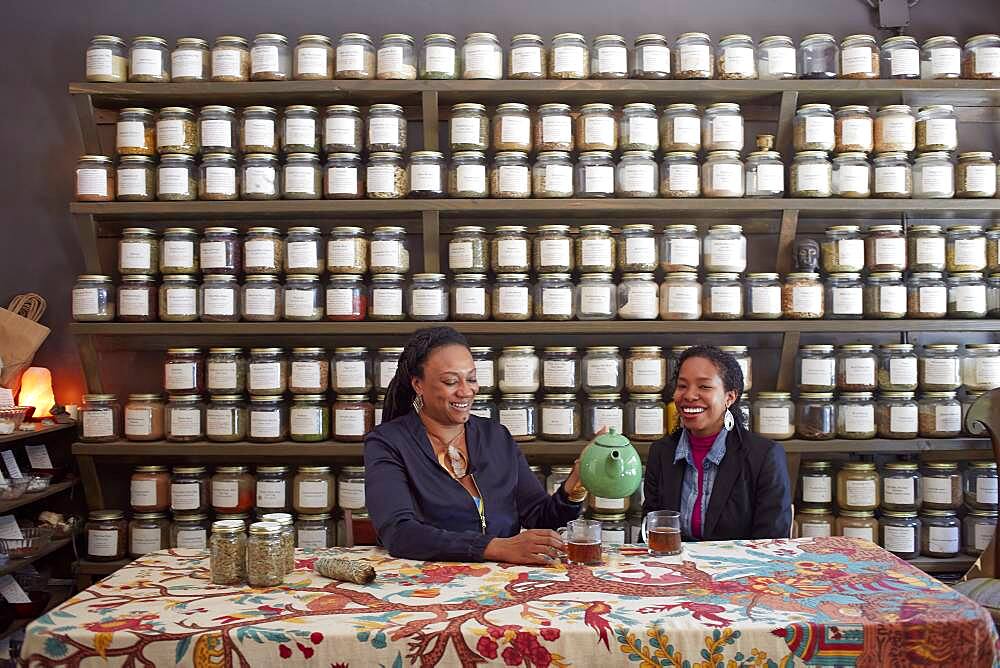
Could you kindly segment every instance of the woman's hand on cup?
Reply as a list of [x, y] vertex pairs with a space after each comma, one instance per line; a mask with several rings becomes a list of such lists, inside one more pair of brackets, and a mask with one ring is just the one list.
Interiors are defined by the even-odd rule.
[[484, 558], [493, 561], [516, 564], [533, 565], [548, 565], [554, 560], [563, 554], [565, 547], [564, 540], [557, 532], [547, 529], [530, 529], [510, 538], [495, 538], [488, 543], [484, 552]]

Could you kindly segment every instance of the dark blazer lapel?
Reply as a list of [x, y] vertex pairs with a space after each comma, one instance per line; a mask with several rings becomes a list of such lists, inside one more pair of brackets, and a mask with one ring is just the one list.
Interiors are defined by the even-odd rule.
[[665, 508], [680, 511], [683, 479], [686, 471], [686, 461], [674, 462], [679, 441], [679, 439], [671, 444], [668, 443], [661, 461], [663, 469], [661, 473], [660, 480], [663, 486], [660, 494], [665, 504]]
[[707, 512], [704, 519], [703, 536], [711, 535], [722, 514], [733, 491], [734, 487], [743, 467], [743, 451], [742, 442], [738, 430], [734, 430], [729, 433], [726, 442], [726, 453], [717, 471]]
[[439, 463], [437, 457], [431, 444], [425, 428], [416, 411], [409, 411], [404, 418], [411, 436], [418, 445], [421, 451], [437, 466]]

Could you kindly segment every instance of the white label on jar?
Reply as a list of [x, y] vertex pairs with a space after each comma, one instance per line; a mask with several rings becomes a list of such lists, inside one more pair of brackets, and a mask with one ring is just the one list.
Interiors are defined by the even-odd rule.
[[283, 508], [285, 505], [285, 496], [286, 482], [283, 480], [258, 480], [256, 484], [256, 506], [259, 508]]
[[890, 431], [896, 433], [914, 433], [918, 431], [918, 407], [911, 405], [905, 406], [890, 406]]
[[643, 237], [637, 238], [633, 237], [625, 240], [625, 261], [629, 264], [656, 264], [656, 251], [655, 240], [651, 237]]
[[197, 371], [196, 363], [182, 362], [165, 365], [165, 389], [170, 390], [186, 390], [194, 388]]
[[500, 287], [498, 304], [500, 313], [511, 314], [523, 314], [528, 312], [529, 308], [527, 287]]
[[954, 359], [926, 359], [924, 367], [924, 384], [935, 385], [951, 385], [960, 383], [957, 361]]
[[301, 549], [325, 549], [329, 547], [328, 542], [328, 531], [324, 528], [303, 528], [297, 530], [297, 547]]
[[978, 192], [986, 193], [992, 196], [996, 191], [996, 180], [997, 170], [995, 166], [989, 165], [969, 165], [966, 170], [966, 179], [965, 190], [980, 193]]
[[568, 266], [571, 262], [571, 241], [567, 239], [543, 239], [540, 243], [540, 255], [539, 262], [540, 266]]
[[[669, 189], [673, 191], [677, 191], [694, 192], [698, 191], [698, 165], [675, 164], [671, 164], [668, 171]], [[680, 242], [688, 242], [692, 241], [697, 245], [697, 240], [678, 239], [670, 241], [671, 245]]]
[[[593, 420], [594, 418], [593, 430], [595, 433], [605, 426], [609, 429], [614, 429], [620, 433], [622, 431], [623, 419], [623, 411], [619, 408], [593, 408]], [[624, 503], [623, 499], [611, 501], [613, 503]]]
[[280, 411], [267, 409], [264, 411], [254, 411], [250, 413], [250, 434], [252, 437], [273, 438], [279, 437], [281, 433], [280, 415]]
[[150, 269], [150, 245], [143, 243], [135, 243], [123, 242], [120, 246], [120, 264], [123, 269]]
[[522, 239], [502, 239], [497, 241], [498, 256], [497, 261], [499, 266], [503, 267], [522, 266], [527, 265], [527, 241]]
[[979, 358], [969, 358], [973, 364], [974, 374], [974, 384], [979, 385], [993, 387], [1000, 386], [1000, 357], [983, 357]]
[[844, 415], [844, 431], [852, 433], [867, 433], [875, 430], [874, 419], [874, 406], [870, 405], [847, 405], [840, 409]]
[[875, 506], [877, 495], [876, 481], [872, 480], [846, 480], [846, 495], [847, 505], [856, 507], [861, 506]]
[[161, 166], [158, 171], [158, 194], [179, 194], [181, 195], [188, 194], [188, 168], [170, 168]]
[[272, 167], [262, 167], [246, 166], [244, 172], [244, 190], [248, 193], [257, 194], [274, 195], [276, 192], [276, 170]]
[[[494, 374], [494, 363], [489, 360], [474, 360], [477, 382], [482, 387], [491, 387], [495, 385]], [[395, 372], [395, 366], [392, 371]], [[392, 376], [389, 376], [390, 381]], [[389, 383], [387, 381], [385, 385]]]
[[171, 483], [171, 506], [172, 510], [197, 510], [200, 505], [200, 484], [196, 482]]
[[906, 313], [906, 287], [901, 285], [893, 286], [884, 285], [879, 288], [880, 301], [879, 308], [884, 313]]
[[170, 434], [176, 436], [198, 436], [201, 432], [201, 409], [181, 409], [175, 408], [170, 411]]
[[263, 45], [261, 46], [254, 46], [251, 50], [251, 69], [253, 74], [264, 72], [279, 72], [279, 60], [278, 47], [270, 45]]
[[455, 49], [450, 46], [426, 46], [424, 51], [425, 61], [425, 69], [429, 72], [438, 72], [453, 76], [455, 73]]
[[727, 47], [723, 49], [724, 67], [724, 72], [728, 74], [736, 74], [746, 76], [752, 76], [755, 72], [755, 62], [753, 49], [748, 47]]
[[[501, 118], [501, 142], [505, 143], [524, 144], [530, 144], [530, 118], [519, 116], [505, 116]], [[477, 139], [478, 137], [478, 127], [477, 129]]]
[[476, 145], [480, 144], [481, 140], [480, 134], [481, 122], [479, 118], [471, 118], [457, 117], [451, 119], [450, 128], [451, 144], [472, 144]]
[[669, 48], [665, 46], [654, 45], [640, 47], [641, 53], [642, 71], [647, 72], [655, 72], [670, 73], [670, 65]]
[[947, 289], [942, 286], [938, 287], [923, 287], [919, 288], [919, 293], [920, 311], [926, 313], [942, 313], [946, 312]]
[[710, 52], [710, 47], [707, 45], [693, 44], [695, 45], [683, 45], [679, 47], [679, 66], [681, 73], [686, 72], [705, 72], [710, 71], [711, 67]]
[[274, 266], [276, 262], [274, 251], [275, 247], [273, 242], [269, 240], [250, 240], [245, 243], [245, 261], [247, 266], [252, 267], [265, 267]]
[[252, 119], [248, 118], [244, 120], [244, 141], [247, 146], [263, 146], [274, 147], [275, 134], [274, 121], [270, 119]]
[[224, 120], [212, 119], [212, 120], [201, 120], [201, 145], [204, 147], [208, 146], [213, 147], [224, 147], [228, 148], [232, 147], [232, 131], [230, 121]]
[[184, 131], [184, 122], [181, 120], [169, 119], [167, 120], [159, 120], [156, 124], [156, 129], [157, 147], [174, 146], [185, 144]]
[[892, 76], [906, 75], [911, 76], [916, 76], [920, 74], [920, 53], [919, 49], [914, 48], [912, 49], [897, 49], [891, 52], [890, 57], [891, 64], [890, 68]]
[[290, 269], [301, 268], [310, 268], [315, 267], [319, 264], [318, 259], [317, 244], [313, 242], [288, 242], [287, 246], [288, 256], [288, 266]]
[[202, 242], [200, 246], [200, 262], [203, 269], [212, 268], [223, 268], [227, 266], [226, 253], [226, 246], [224, 242]]
[[337, 315], [344, 316], [353, 315], [354, 311], [353, 289], [333, 288], [328, 288], [326, 292], [326, 305], [327, 315]]
[[535, 384], [534, 373], [536, 369], [534, 361], [529, 359], [516, 359], [512, 358], [506, 360], [504, 363], [503, 375], [505, 379], [504, 383], [513, 386], [530, 386]]
[[364, 47], [360, 45], [341, 45], [336, 48], [337, 71], [365, 71]]
[[832, 499], [832, 481], [830, 476], [803, 475], [802, 480], [802, 498], [804, 503], [830, 503]]
[[241, 58], [240, 52], [235, 49], [213, 49], [212, 54], [212, 75], [216, 77], [242, 77], [240, 62]]
[[[353, 267], [356, 263], [356, 245], [354, 239], [331, 239], [327, 244], [328, 262], [331, 267]], [[361, 258], [362, 263], [364, 258]]]
[[131, 195], [144, 196], [148, 195], [146, 188], [146, 171], [142, 169], [119, 169], [117, 173], [117, 196], [126, 196]]
[[572, 142], [572, 122], [569, 116], [558, 115], [554, 116], [546, 116], [541, 119], [542, 133], [542, 139], [543, 143], [568, 143]]
[[290, 386], [296, 387], [313, 388], [320, 388], [321, 379], [320, 362], [303, 362], [297, 361], [291, 363], [291, 373]]
[[753, 307], [752, 313], [757, 314], [770, 314], [781, 313], [781, 288], [777, 286], [753, 287], [751, 291], [751, 300]]
[[554, 48], [554, 60], [553, 71], [556, 73], [573, 73], [584, 74], [584, 48], [576, 46], [559, 46]]
[[794, 286], [792, 290], [792, 310], [799, 313], [814, 314], [822, 312], [823, 306], [823, 285]]
[[517, 166], [506, 165], [498, 167], [498, 186], [501, 193], [526, 193], [530, 192], [528, 167], [524, 166]]
[[837, 315], [861, 315], [863, 312], [863, 299], [862, 295], [863, 291], [861, 287], [832, 287], [832, 295], [833, 313]]
[[114, 419], [112, 410], [100, 410], [94, 411], [88, 410], [83, 412], [83, 435], [88, 438], [105, 437], [109, 437], [114, 435]]
[[825, 522], [807, 522], [803, 521], [800, 526], [800, 533], [802, 538], [821, 537], [831, 537], [831, 528], [829, 523]]
[[277, 362], [258, 362], [249, 364], [249, 388], [253, 391], [272, 389], [278, 389], [280, 386], [281, 363]]
[[833, 145], [834, 141], [834, 121], [833, 117], [823, 116], [809, 116], [805, 118], [805, 141], [808, 143], [816, 143]]
[[533, 46], [531, 47], [520, 47], [511, 49], [510, 56], [511, 70], [511, 74], [531, 73], [536, 74], [542, 73], [541, 66], [541, 48]]
[[88, 532], [88, 553], [90, 556], [113, 557], [118, 555], [118, 530], [114, 529], [109, 530], [105, 529], [90, 529]]
[[[398, 367], [398, 361], [394, 360], [380, 362], [379, 368], [379, 389], [386, 389], [394, 376]], [[477, 361], [477, 376], [480, 380], [481, 385], [486, 384], [481, 373], [482, 370]], [[490, 369], [492, 369], [492, 363], [489, 363]], [[490, 373], [490, 378], [492, 382], [492, 373]]]
[[603, 287], [585, 286], [581, 286], [580, 291], [580, 312], [584, 314], [603, 314], [610, 313], [611, 309], [611, 289]]
[[869, 47], [854, 47], [842, 49], [842, 73], [845, 75], [858, 73], [867, 74], [872, 74], [872, 49]]
[[290, 410], [290, 432], [294, 435], [300, 435], [317, 434], [321, 433], [322, 427], [322, 409], [317, 407], [295, 407]]
[[793, 47], [772, 47], [765, 50], [768, 61], [768, 67], [769, 73], [773, 75], [784, 74], [795, 74], [797, 70], [796, 67], [796, 49]]
[[183, 529], [177, 531], [176, 548], [204, 550], [207, 548], [207, 532], [203, 529]]
[[650, 192], [655, 193], [657, 190], [655, 172], [655, 166], [650, 164], [624, 165], [624, 188], [626, 192]]
[[584, 142], [588, 144], [593, 144], [612, 145], [614, 141], [615, 122], [613, 118], [604, 116], [591, 116], [585, 118], [584, 125]]
[[142, 148], [145, 144], [145, 133], [144, 124], [140, 121], [118, 121], [116, 128], [116, 148]]
[[232, 480], [227, 480], [223, 481], [213, 481], [211, 485], [211, 502], [212, 506], [226, 508], [234, 507], [238, 505], [239, 495], [239, 486], [238, 481]]
[[365, 418], [364, 411], [360, 410], [342, 410], [335, 410], [334, 416], [335, 428], [335, 434], [339, 436], [359, 436], [365, 434]]
[[299, 145], [312, 146], [316, 141], [316, 129], [315, 120], [311, 118], [291, 118], [285, 117], [285, 145]]
[[711, 141], [714, 143], [735, 143], [742, 146], [743, 142], [743, 122], [741, 116], [717, 116], [710, 121], [711, 133]]
[[733, 314], [738, 315], [742, 313], [742, 289], [738, 286], [720, 286], [716, 287], [712, 287], [710, 291], [711, 311], [718, 314]]
[[585, 182], [585, 191], [588, 193], [614, 193], [614, 168], [609, 166], [587, 166], [584, 168]]
[[550, 191], [560, 193], [573, 193], [573, 168], [568, 165], [549, 165], [544, 168], [544, 189]]
[[366, 384], [365, 369], [365, 362], [362, 360], [342, 360], [335, 363], [335, 379], [338, 386], [345, 388], [358, 388], [362, 387]]
[[757, 166], [756, 172], [747, 172], [748, 179], [755, 174], [756, 181], [753, 187], [747, 187], [750, 192], [765, 193], [782, 192], [784, 189], [784, 167], [779, 164], [761, 164]]
[[608, 266], [614, 263], [612, 248], [612, 240], [608, 239], [583, 239], [581, 242], [581, 264], [586, 266], [589, 265]]
[[545, 288], [542, 292], [542, 311], [543, 315], [572, 315], [572, 288]]
[[950, 193], [953, 189], [953, 179], [954, 171], [951, 165], [930, 165], [924, 166], [921, 170], [921, 190], [925, 193]]
[[369, 142], [372, 144], [389, 144], [396, 145], [399, 141], [401, 119], [394, 117], [374, 117], [369, 119]]
[[[849, 192], [866, 193], [870, 193], [870, 172], [868, 167], [857, 165], [842, 165], [838, 168], [837, 175], [837, 192], [842, 193]], [[853, 242], [855, 240], [846, 240], [838, 242], [841, 244]], [[862, 247], [862, 258], [863, 256], [863, 241], [857, 240]], [[863, 260], [857, 263], [863, 266]], [[842, 258], [842, 263], [845, 263]]]
[[884, 548], [890, 552], [903, 553], [911, 553], [915, 552], [916, 531], [914, 527], [906, 526], [894, 526], [883, 524]]
[[[124, 418], [125, 434], [129, 436], [146, 436], [152, 434], [152, 409], [148, 408], [126, 408]], [[133, 482], [133, 487], [137, 482]]]
[[235, 431], [234, 418], [234, 411], [230, 409], [206, 409], [206, 434], [209, 436], [225, 436], [234, 435]]
[[376, 267], [394, 267], [401, 265], [401, 255], [402, 247], [399, 241], [373, 241], [370, 246], [371, 250], [371, 264]]
[[714, 190], [722, 192], [741, 192], [743, 176], [743, 169], [741, 165], [735, 164], [712, 164], [712, 182]]
[[638, 386], [657, 386], [662, 385], [664, 381], [661, 361], [654, 359], [633, 359], [631, 366], [631, 373], [630, 384]]
[[912, 386], [917, 384], [917, 361], [915, 357], [892, 359], [889, 361], [890, 373], [890, 383], [893, 385], [908, 385]]
[[145, 49], [133, 48], [131, 52], [131, 74], [136, 75], [144, 75], [161, 76], [163, 71], [162, 52], [156, 49]]
[[207, 371], [208, 377], [208, 386], [211, 390], [213, 388], [228, 389], [235, 389], [237, 382], [237, 362], [209, 362]]
[[303, 481], [298, 484], [298, 501], [297, 505], [307, 508], [323, 508], [329, 505], [329, 486], [327, 482], [323, 481]]
[[355, 136], [358, 120], [352, 117], [338, 117], [327, 117], [325, 121], [325, 144], [336, 144], [352, 146], [356, 143]]
[[976, 550], [983, 551], [989, 546], [995, 534], [995, 527], [991, 524], [976, 524], [974, 528], [974, 545]]
[[487, 190], [486, 185], [486, 170], [485, 165], [459, 165], [457, 168], [456, 187], [459, 192], [484, 192]]
[[977, 503], [982, 504], [998, 504], [998, 479], [995, 477], [980, 477], [976, 479], [976, 495]]
[[654, 146], [658, 146], [658, 126], [656, 118], [638, 117], [631, 117], [628, 122], [628, 134], [629, 142], [633, 144], [642, 144]]
[[[693, 267], [697, 267], [700, 262], [700, 244], [698, 238], [680, 238], [669, 240], [669, 263], [679, 265], [683, 265]], [[726, 248], [722, 245], [719, 250], [724, 253]]]
[[906, 262], [906, 254], [905, 239], [901, 238], [877, 238], [875, 241], [875, 262], [879, 265], [894, 265], [903, 266]]
[[931, 72], [935, 75], [950, 74], [959, 75], [961, 71], [961, 48], [943, 47], [945, 48], [936, 48], [931, 50]]
[[929, 119], [925, 121], [926, 144], [931, 145], [955, 146], [957, 143], [957, 133], [956, 120], [951, 118], [945, 118], [941, 119]]
[[860, 539], [874, 542], [874, 529], [869, 527], [844, 527], [842, 532], [844, 537]]
[[590, 386], [605, 387], [609, 386], [613, 387], [618, 385], [618, 363], [616, 360], [604, 359], [598, 359], [587, 362], [586, 384]]
[[341, 508], [348, 509], [360, 509], [365, 507], [365, 483], [362, 481], [354, 481], [342, 480], [338, 482], [338, 504]]
[[1000, 47], [979, 47], [973, 50], [973, 58], [975, 65], [975, 74], [981, 74], [986, 73], [993, 74], [1000, 73]]
[[805, 385], [824, 386], [832, 386], [834, 383], [835, 371], [835, 361], [832, 359], [803, 359], [801, 362], [801, 384]]
[[788, 407], [761, 407], [758, 411], [757, 420], [758, 428], [757, 430], [763, 434], [785, 435], [792, 430], [790, 419], [790, 413]]
[[316, 173], [314, 166], [304, 165], [287, 165], [284, 174], [285, 193], [298, 193], [316, 195], [315, 181], [314, 177]]
[[320, 47], [306, 47], [300, 46], [296, 48], [296, 68], [299, 75], [306, 74], [324, 76], [329, 74], [327, 68], [327, 49]]
[[114, 74], [113, 69], [113, 55], [111, 49], [101, 49], [88, 49], [86, 53], [86, 73], [87, 77], [100, 76], [111, 76]]
[[603, 73], [628, 73], [627, 60], [627, 48], [619, 46], [598, 48], [598, 72]]
[[271, 289], [246, 288], [244, 294], [244, 309], [247, 315], [275, 316], [276, 307], [276, 298], [275, 291]]
[[574, 428], [573, 419], [574, 409], [570, 408], [556, 407], [549, 407], [543, 406], [541, 409], [542, 431], [547, 434], [552, 434], [569, 435], [574, 433]]
[[236, 191], [236, 171], [234, 167], [205, 167], [205, 188], [207, 193], [230, 195], [235, 195]]
[[441, 295], [441, 291], [437, 289], [414, 289], [411, 293], [411, 308], [413, 315], [422, 316], [434, 316], [445, 315], [442, 311]]
[[935, 412], [935, 430], [939, 432], [953, 432], [957, 433], [961, 431], [961, 405], [941, 405], [936, 407]]
[[873, 128], [873, 123], [871, 119], [867, 118], [859, 118], [857, 119], [845, 119], [842, 123], [842, 135], [841, 144], [845, 146], [856, 146], [867, 147], [872, 144]]
[[[234, 292], [228, 289], [204, 289], [204, 313], [210, 315], [233, 315], [235, 311]], [[183, 314], [190, 315], [195, 314], [195, 306], [193, 301], [195, 297], [194, 290], [171, 288], [167, 294], [168, 304], [167, 309], [170, 314], [175, 315]]]
[[502, 425], [506, 427], [512, 436], [519, 436], [528, 435], [528, 413], [527, 409], [499, 409], [499, 420]]
[[441, 168], [435, 164], [410, 164], [410, 176], [411, 180], [410, 187], [410, 191], [424, 191], [437, 192], [442, 190], [441, 179]]
[[313, 315], [315, 301], [313, 292], [309, 290], [296, 290], [286, 289], [285, 296], [285, 317], [309, 317]]
[[157, 528], [132, 528], [130, 535], [130, 554], [144, 555], [164, 548], [165, 546], [161, 544], [163, 536], [161, 529]]
[[937, 527], [931, 526], [929, 529], [929, 540], [928, 551], [934, 553], [956, 553], [959, 549], [959, 527]]
[[801, 164], [796, 166], [797, 187], [801, 191], [818, 191], [825, 192], [830, 189], [830, 173], [828, 167], [822, 164]]
[[502, 78], [501, 53], [494, 46], [487, 44], [483, 45], [471, 44], [463, 48], [465, 63], [464, 70], [468, 78], [477, 78], [498, 79]]
[[668, 293], [667, 304], [667, 312], [674, 314], [698, 314], [700, 303], [699, 295], [700, 289], [696, 286], [672, 286], [667, 288]]
[[635, 408], [635, 432], [638, 434], [658, 435], [664, 433], [664, 418], [663, 409], [659, 407], [653, 408]]
[[[906, 193], [906, 167], [898, 166], [891, 167], [875, 167], [875, 193]], [[876, 242], [884, 240], [877, 239]]]
[[986, 245], [984, 236], [970, 239], [957, 239], [954, 243], [954, 263], [957, 265], [986, 265]]
[[916, 503], [915, 494], [915, 486], [913, 480], [909, 478], [883, 478], [883, 502], [898, 505], [912, 505]]
[[699, 119], [696, 117], [680, 116], [673, 119], [673, 143], [678, 144], [696, 146], [700, 145], [701, 139], [701, 128]]
[[915, 121], [912, 115], [898, 118], [894, 117], [884, 119], [882, 130], [882, 134], [884, 142], [894, 144], [912, 145], [914, 141]]
[[916, 264], [938, 264], [943, 265], [945, 262], [945, 240], [942, 238], [916, 238]]
[[961, 285], [954, 288], [955, 300], [956, 305], [955, 310], [959, 312], [976, 312], [985, 311], [986, 305], [986, 293], [984, 284], [977, 286], [973, 285], [963, 286]]
[[398, 315], [402, 314], [402, 310], [403, 297], [401, 289], [373, 289], [372, 294], [372, 312], [376, 315]]
[[[130, 502], [132, 506], [146, 507], [156, 505], [158, 501], [157, 496], [157, 488], [156, 481], [152, 480], [131, 480], [130, 485]], [[149, 432], [140, 432], [141, 436]]]
[[576, 371], [576, 367], [575, 363], [571, 361], [555, 360], [546, 360], [543, 364], [543, 384], [547, 387], [573, 387]]

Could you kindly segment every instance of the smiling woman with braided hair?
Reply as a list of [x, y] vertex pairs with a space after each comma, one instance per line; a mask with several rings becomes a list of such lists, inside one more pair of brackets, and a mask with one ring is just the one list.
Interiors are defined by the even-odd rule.
[[578, 517], [586, 491], [580, 486], [578, 464], [566, 481], [554, 494], [548, 496], [506, 428], [496, 421], [471, 415], [471, 407], [478, 388], [475, 365], [464, 336], [450, 327], [436, 327], [417, 331], [403, 350], [396, 373], [386, 392], [382, 424], [367, 435], [364, 447], [366, 502], [381, 543], [396, 557], [440, 561], [497, 561], [522, 564], [547, 564], [563, 550], [563, 541], [554, 529]]

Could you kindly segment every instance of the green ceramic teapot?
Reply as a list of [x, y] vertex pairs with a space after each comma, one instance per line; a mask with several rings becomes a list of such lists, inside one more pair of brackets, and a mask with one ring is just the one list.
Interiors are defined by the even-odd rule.
[[600, 435], [584, 449], [580, 459], [580, 470], [581, 482], [588, 491], [599, 497], [612, 499], [625, 498], [633, 494], [642, 482], [642, 467], [639, 455], [629, 440], [614, 429], [610, 429], [607, 433]]

